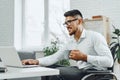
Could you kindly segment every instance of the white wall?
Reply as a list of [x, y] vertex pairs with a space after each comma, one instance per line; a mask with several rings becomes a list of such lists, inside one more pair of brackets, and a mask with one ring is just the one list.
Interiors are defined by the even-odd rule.
[[9, 45], [13, 45], [14, 40], [13, 36], [14, 38], [13, 34], [14, 36], [14, 0], [0, 0], [0, 46], [4, 46], [3, 45], [5, 46]]
[[102, 15], [106, 16], [110, 18], [111, 24], [113, 24], [120, 29], [120, 0], [71, 0], [70, 5], [71, 5], [71, 9], [79, 9], [83, 14], [84, 18], [91, 18], [91, 16], [98, 15]]

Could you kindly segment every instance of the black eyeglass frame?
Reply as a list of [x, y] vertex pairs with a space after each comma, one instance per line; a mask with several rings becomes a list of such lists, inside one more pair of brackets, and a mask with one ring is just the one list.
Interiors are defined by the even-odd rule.
[[72, 20], [69, 20], [62, 24], [65, 26], [65, 27], [69, 25], [67, 24], [72, 24], [70, 23], [79, 19], [77, 18], [76, 18]]

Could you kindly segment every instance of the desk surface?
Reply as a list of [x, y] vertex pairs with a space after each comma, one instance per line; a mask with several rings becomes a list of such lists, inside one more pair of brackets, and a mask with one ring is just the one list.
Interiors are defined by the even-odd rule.
[[27, 68], [16, 68], [8, 67], [8, 71], [4, 73], [0, 73], [0, 79], [7, 79], [20, 78], [33, 77], [47, 76], [50, 75], [59, 75], [59, 70], [55, 69], [47, 68], [43, 67], [39, 67]]

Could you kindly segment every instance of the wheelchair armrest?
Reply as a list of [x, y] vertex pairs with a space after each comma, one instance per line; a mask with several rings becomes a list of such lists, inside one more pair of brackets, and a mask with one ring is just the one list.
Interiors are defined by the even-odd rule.
[[90, 73], [111, 73], [111, 71], [109, 70], [88, 70], [85, 72]]
[[[112, 79], [117, 80], [118, 80], [115, 74], [112, 72], [108, 70], [104, 71], [98, 70], [100, 71], [96, 71], [88, 70], [88, 72], [87, 70], [88, 74], [84, 76], [81, 80], [99, 80], [97, 79], [102, 80], [114, 80]], [[102, 76], [102, 77], [101, 78], [101, 76]], [[104, 76], [104, 77], [103, 78], [103, 76]]]

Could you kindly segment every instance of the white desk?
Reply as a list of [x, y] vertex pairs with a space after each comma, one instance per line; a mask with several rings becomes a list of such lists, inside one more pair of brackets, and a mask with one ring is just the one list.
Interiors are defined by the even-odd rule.
[[21, 78], [34, 77], [46, 76], [51, 75], [59, 75], [59, 70], [55, 69], [48, 68], [42, 67], [26, 68], [14, 68], [8, 67], [8, 71], [4, 73], [0, 73], [0, 79], [8, 79]]

